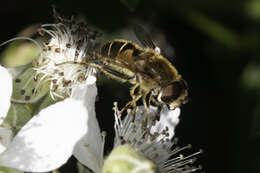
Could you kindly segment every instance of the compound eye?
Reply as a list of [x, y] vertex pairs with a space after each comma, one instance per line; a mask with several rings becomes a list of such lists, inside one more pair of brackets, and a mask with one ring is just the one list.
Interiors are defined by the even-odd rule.
[[180, 81], [176, 81], [170, 84], [164, 88], [163, 89], [161, 93], [161, 100], [166, 103], [168, 103], [173, 102], [173, 101], [178, 99], [187, 88], [187, 86], [185, 82], [186, 81], [181, 80]]

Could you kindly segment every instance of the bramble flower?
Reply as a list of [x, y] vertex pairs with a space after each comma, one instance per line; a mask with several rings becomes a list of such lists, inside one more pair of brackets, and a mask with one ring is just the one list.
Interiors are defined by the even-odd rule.
[[[15, 137], [11, 141], [11, 135], [8, 136], [9, 132], [7, 133], [4, 128], [0, 129], [1, 142], [5, 148], [2, 151], [0, 155], [0, 165], [28, 172], [45, 172], [53, 170], [64, 164], [73, 155], [80, 160], [82, 156], [80, 151], [82, 148], [83, 141], [88, 140], [94, 141], [88, 146], [84, 146], [85, 149], [90, 151], [88, 156], [84, 155], [84, 157], [88, 157], [89, 163], [93, 160], [102, 160], [99, 158], [102, 154], [94, 155], [97, 153], [102, 151], [96, 150], [97, 147], [101, 149], [101, 137], [95, 134], [100, 134], [100, 130], [96, 120], [94, 106], [97, 93], [97, 89], [95, 84], [96, 80], [95, 76], [90, 75], [84, 83], [72, 88], [72, 93], [70, 97], [62, 101], [52, 105], [40, 111], [38, 115], [35, 116], [26, 124], [22, 128]], [[96, 170], [100, 169], [99, 165], [89, 164], [91, 169]], [[7, 78], [7, 75], [1, 72], [6, 69], [0, 68], [1, 77]], [[10, 102], [10, 97], [6, 97], [4, 102]], [[95, 153], [91, 151], [96, 151]]]
[[75, 19], [73, 17], [69, 20], [61, 18], [54, 9], [54, 16], [57, 22], [53, 24], [44, 24], [40, 30], [41, 34], [47, 33], [51, 37], [50, 41], [44, 43], [43, 47], [42, 52], [38, 60], [34, 62], [36, 73], [36, 80], [38, 74], [42, 74], [40, 81], [44, 79], [50, 81], [50, 94], [53, 99], [56, 97], [64, 98], [64, 95], [71, 95], [71, 90], [74, 86], [84, 82], [89, 74], [88, 70], [90, 69], [85, 67], [87, 66], [72, 64], [67, 62], [77, 62], [81, 63], [83, 62], [87, 62], [88, 56], [93, 52], [92, 50], [95, 44], [95, 39], [97, 32], [89, 29], [85, 23]]
[[[86, 67], [81, 65], [65, 63], [69, 61], [78, 62], [86, 61], [86, 57], [94, 43], [95, 33], [91, 31], [83, 24], [73, 19], [69, 20], [61, 19], [54, 10], [54, 14], [59, 23], [54, 24], [47, 24], [42, 26], [42, 31], [48, 33], [51, 37], [50, 42], [45, 44], [35, 68], [36, 72], [36, 77], [42, 73], [40, 80], [35, 89], [40, 86], [42, 80], [50, 80], [50, 94], [52, 98], [57, 97], [63, 97], [66, 93], [69, 97], [42, 110], [23, 126], [23, 127], [11, 141], [11, 135], [0, 128], [0, 135], [3, 140], [4, 146], [0, 155], [0, 165], [28, 172], [44, 172], [53, 170], [64, 164], [73, 155], [81, 161], [85, 156], [89, 164], [88, 167], [97, 172], [102, 169], [96, 160], [100, 161], [102, 154], [94, 155], [102, 151], [96, 149], [101, 147], [101, 140], [100, 131], [95, 115], [94, 104], [97, 93], [95, 71], [95, 69]], [[4, 119], [9, 108], [12, 90], [12, 86], [8, 86], [13, 82], [10, 80], [7, 86], [10, 92], [8, 97], [2, 97], [2, 101], [1, 105], [6, 107], [0, 109], [2, 118]], [[82, 156], [81, 149], [85, 149], [90, 152]], [[95, 141], [88, 145], [83, 145], [87, 140]], [[3, 94], [8, 94], [3, 89]], [[48, 31], [48, 27], [53, 28]], [[3, 75], [3, 79], [7, 78]]]
[[[151, 107], [148, 117], [148, 120], [145, 119], [146, 115], [146, 111], [144, 107], [138, 107], [136, 111], [130, 111], [123, 121], [119, 116], [119, 112], [115, 106], [115, 131], [116, 135], [115, 139], [114, 148], [118, 148], [129, 151], [134, 150], [139, 157], [132, 155], [134, 154], [127, 155], [122, 152], [113, 153], [105, 160], [103, 173], [107, 173], [111, 172], [116, 173], [122, 172], [125, 167], [133, 167], [127, 171], [130, 173], [137, 172], [157, 172], [161, 173], [180, 172], [186, 172], [184, 173], [194, 172], [201, 169], [201, 167], [196, 167], [190, 166], [196, 159], [194, 156], [202, 152], [202, 151], [185, 156], [180, 152], [191, 147], [190, 145], [180, 148], [175, 146], [176, 142], [173, 138], [174, 136], [174, 131], [179, 121], [180, 110], [178, 107], [174, 110], [169, 110], [165, 106], [160, 113], [156, 107]], [[146, 166], [141, 163], [140, 157], [149, 161]], [[122, 166], [122, 160], [124, 160], [124, 166]], [[137, 169], [143, 167], [143, 169]]]

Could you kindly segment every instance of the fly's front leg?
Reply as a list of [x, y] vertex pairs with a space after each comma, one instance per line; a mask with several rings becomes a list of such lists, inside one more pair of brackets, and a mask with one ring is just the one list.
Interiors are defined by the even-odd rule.
[[151, 112], [150, 111], [150, 103], [148, 100], [148, 105], [146, 101], [147, 96], [149, 93], [150, 92], [146, 92], [146, 94], [145, 92], [142, 98], [143, 103], [147, 113]]
[[160, 121], [158, 120], [160, 120], [160, 115], [163, 109], [163, 105], [164, 107], [163, 103], [158, 102], [154, 97], [151, 97], [151, 103], [152, 101], [154, 105], [155, 104], [157, 108], [157, 114], [156, 112], [157, 117], [156, 115], [156, 120]]
[[[145, 93], [144, 94], [142, 98], [143, 103], [146, 111], [145, 116], [145, 127], [147, 125], [149, 113], [150, 113], [150, 101], [151, 93], [150, 92], [147, 92]], [[147, 97], [149, 93], [150, 93], [149, 99], [148, 100], [148, 104], [146, 100], [147, 100]]]

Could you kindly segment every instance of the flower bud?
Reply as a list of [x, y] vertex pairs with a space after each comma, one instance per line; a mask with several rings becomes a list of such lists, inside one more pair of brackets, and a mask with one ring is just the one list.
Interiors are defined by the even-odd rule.
[[102, 173], [156, 173], [157, 168], [155, 164], [151, 161], [146, 158], [140, 153], [138, 152], [130, 146], [128, 145], [119, 145], [119, 146], [115, 148], [105, 160], [103, 168]]

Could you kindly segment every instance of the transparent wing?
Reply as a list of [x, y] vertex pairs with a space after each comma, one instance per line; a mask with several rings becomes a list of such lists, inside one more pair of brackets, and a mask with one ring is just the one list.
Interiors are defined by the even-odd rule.
[[150, 48], [155, 49], [156, 47], [147, 31], [142, 27], [139, 25], [135, 24], [134, 27], [134, 32], [137, 38], [141, 43], [144, 47], [146, 47]]

